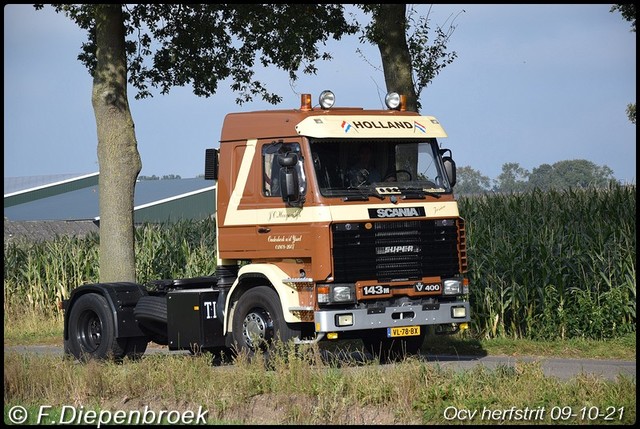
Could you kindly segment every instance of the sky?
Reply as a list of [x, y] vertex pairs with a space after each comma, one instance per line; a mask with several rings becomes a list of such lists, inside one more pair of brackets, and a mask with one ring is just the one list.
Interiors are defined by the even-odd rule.
[[[543, 164], [582, 159], [610, 168], [615, 178], [625, 183], [636, 183], [636, 128], [626, 115], [627, 104], [636, 102], [636, 34], [618, 12], [610, 12], [611, 4], [513, 4], [495, 5], [414, 4], [421, 16], [429, 12], [431, 27], [456, 25], [447, 48], [458, 56], [421, 92], [422, 114], [437, 117], [449, 136], [439, 142], [451, 151], [458, 167], [468, 166], [495, 180], [506, 163], [517, 163], [529, 172]], [[49, 5], [37, 12], [32, 5], [11, 5], [4, 6], [4, 178], [98, 172], [96, 123], [91, 102], [92, 79], [77, 57], [87, 34]], [[136, 101], [130, 88], [129, 98], [142, 165], [141, 176], [175, 174], [188, 179], [204, 173], [204, 157], [206, 148], [217, 147], [223, 119], [228, 112], [300, 107], [300, 93], [311, 93], [315, 104], [321, 90], [332, 89], [338, 106], [383, 108], [385, 87], [379, 52], [376, 46], [360, 44], [356, 35], [326, 44], [334, 60], [319, 64], [316, 76], [303, 75], [293, 84], [285, 73], [274, 68], [261, 70], [256, 77], [284, 98], [277, 106], [258, 100], [238, 106], [228, 83], [222, 83], [214, 96], [205, 98], [194, 95], [191, 87], [174, 87], [168, 95], [155, 93], [154, 97]]]

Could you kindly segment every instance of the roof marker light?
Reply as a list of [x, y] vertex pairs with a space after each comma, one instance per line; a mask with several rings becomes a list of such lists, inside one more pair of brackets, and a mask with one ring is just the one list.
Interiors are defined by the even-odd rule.
[[311, 103], [311, 94], [301, 94], [301, 105], [300, 109], [303, 111], [308, 111], [312, 110]]

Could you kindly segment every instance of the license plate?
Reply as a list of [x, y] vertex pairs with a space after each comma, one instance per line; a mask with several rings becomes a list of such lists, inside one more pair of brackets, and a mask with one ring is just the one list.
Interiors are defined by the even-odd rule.
[[405, 327], [397, 327], [387, 328], [387, 337], [391, 338], [395, 337], [416, 336], [420, 335], [420, 326], [407, 326]]

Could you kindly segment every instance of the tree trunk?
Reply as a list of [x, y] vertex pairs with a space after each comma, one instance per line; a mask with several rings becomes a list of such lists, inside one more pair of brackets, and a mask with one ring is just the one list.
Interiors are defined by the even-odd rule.
[[373, 13], [374, 27], [374, 39], [378, 46], [380, 52], [387, 91], [394, 91], [407, 96], [407, 111], [417, 111], [417, 98], [412, 77], [412, 66], [406, 38], [406, 4], [379, 4]]
[[121, 5], [100, 4], [95, 6], [96, 52], [97, 63], [93, 78], [92, 103], [96, 119], [98, 142], [99, 183], [100, 239], [100, 282], [119, 281], [136, 281], [133, 214], [135, 182], [141, 169], [141, 162], [136, 140], [133, 122], [127, 99], [127, 68], [125, 46], [125, 30]]

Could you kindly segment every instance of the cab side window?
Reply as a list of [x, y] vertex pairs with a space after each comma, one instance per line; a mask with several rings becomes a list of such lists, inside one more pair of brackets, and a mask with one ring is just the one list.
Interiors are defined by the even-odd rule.
[[300, 189], [302, 193], [306, 192], [306, 181], [304, 173], [300, 147], [298, 143], [285, 143], [279, 142], [277, 143], [267, 144], [262, 147], [263, 192], [263, 195], [269, 197], [281, 197], [279, 181], [281, 167], [278, 162], [278, 156], [284, 153], [291, 152], [297, 153], [299, 157], [299, 162], [296, 167], [301, 185], [304, 189]]
[[262, 151], [263, 165], [263, 194], [266, 196], [280, 196], [279, 182], [279, 166], [277, 160], [277, 153], [268, 153], [269, 146], [264, 146]]

